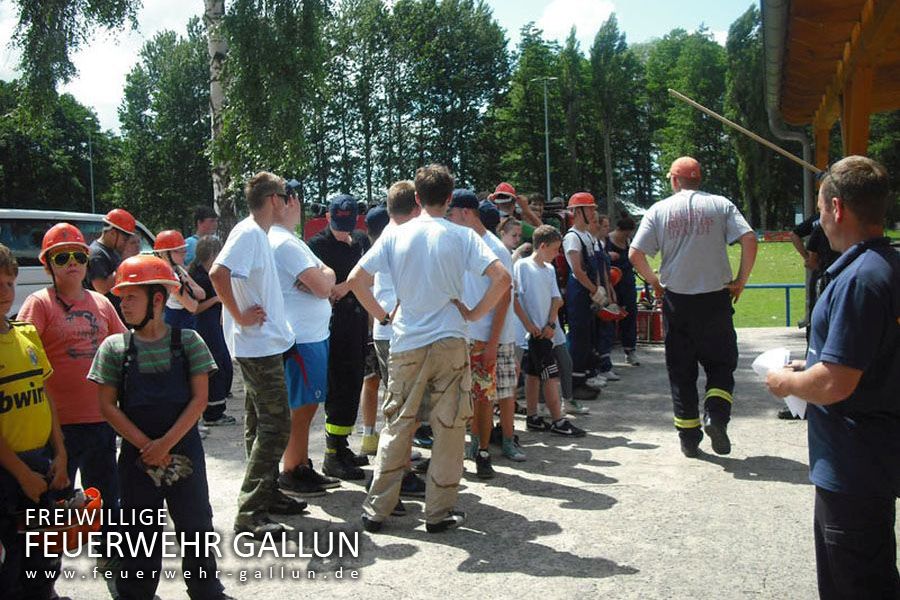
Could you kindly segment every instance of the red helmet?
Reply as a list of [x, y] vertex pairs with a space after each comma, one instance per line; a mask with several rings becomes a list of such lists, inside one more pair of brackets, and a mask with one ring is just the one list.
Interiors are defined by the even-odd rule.
[[180, 283], [171, 266], [159, 257], [147, 255], [137, 255], [127, 259], [120, 264], [116, 271], [115, 285], [112, 289], [113, 294], [120, 295], [124, 287], [160, 284], [172, 288], [180, 287]]
[[608, 322], [613, 322], [622, 320], [628, 316], [628, 312], [616, 305], [609, 305], [600, 309], [596, 314], [596, 315], [600, 320]]
[[117, 229], [129, 235], [135, 234], [136, 230], [136, 222], [133, 216], [126, 210], [117, 208], [108, 212], [102, 219], [104, 223]]
[[495, 189], [494, 193], [490, 194], [488, 198], [496, 203], [505, 203], [514, 201], [516, 199], [517, 195], [515, 188], [510, 184], [502, 181]]
[[581, 207], [591, 207], [596, 208], [596, 203], [592, 194], [585, 192], [577, 192], [570, 197], [567, 208], [570, 209]]
[[610, 269], [610, 284], [615, 287], [621, 280], [623, 275], [621, 269], [613, 265]]
[[91, 533], [100, 531], [102, 523], [102, 517], [100, 513], [103, 505], [103, 500], [98, 489], [92, 487], [84, 490], [84, 496], [83, 500], [72, 506], [73, 500], [67, 502], [62, 500], [56, 502], [54, 508], [67, 515], [66, 523], [60, 524], [55, 523], [45, 527], [34, 528], [28, 527], [24, 520], [19, 523], [19, 533], [30, 532], [36, 539], [34, 543], [39, 543], [48, 553], [59, 554], [64, 550], [75, 551], [84, 544], [89, 542]]
[[58, 223], [49, 229], [43, 236], [41, 251], [39, 255], [40, 262], [45, 265], [47, 264], [47, 255], [54, 249], [65, 247], [75, 247], [83, 249], [87, 252], [89, 249], [82, 234], [78, 228], [68, 223]]
[[157, 252], [170, 251], [186, 248], [187, 244], [181, 233], [175, 230], [166, 230], [158, 233], [155, 239], [153, 250]]

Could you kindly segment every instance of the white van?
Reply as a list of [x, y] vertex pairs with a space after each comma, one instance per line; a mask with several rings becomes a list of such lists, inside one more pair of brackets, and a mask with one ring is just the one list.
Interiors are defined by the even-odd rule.
[[[0, 242], [10, 248], [18, 262], [19, 272], [17, 280], [16, 297], [9, 316], [16, 315], [25, 298], [33, 292], [50, 285], [51, 280], [38, 259], [44, 234], [52, 226], [61, 222], [67, 222], [79, 228], [88, 244], [99, 237], [104, 226], [102, 220], [105, 215], [72, 212], [13, 209], [0, 209]], [[137, 233], [140, 237], [142, 253], [152, 251], [154, 237], [144, 225], [137, 222]]]

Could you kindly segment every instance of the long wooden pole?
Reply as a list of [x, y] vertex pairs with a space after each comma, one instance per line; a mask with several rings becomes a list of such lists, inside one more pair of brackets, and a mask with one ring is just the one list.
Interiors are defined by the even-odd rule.
[[761, 144], [767, 147], [816, 174], [822, 173], [822, 170], [810, 163], [796, 156], [790, 152], [749, 130], [720, 115], [686, 96], [669, 87], [668, 93], [675, 98], [683, 101], [697, 109], [740, 132]]

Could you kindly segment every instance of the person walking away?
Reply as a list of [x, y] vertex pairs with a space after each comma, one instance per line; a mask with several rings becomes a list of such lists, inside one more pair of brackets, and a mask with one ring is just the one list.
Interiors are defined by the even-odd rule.
[[[693, 157], [679, 157], [672, 164], [667, 175], [674, 194], [650, 207], [642, 220], [631, 246], [629, 258], [637, 271], [654, 289], [655, 295], [663, 300], [663, 313], [666, 324], [665, 355], [674, 408], [674, 424], [679, 435], [682, 453], [689, 458], [697, 457], [704, 430], [710, 438], [713, 451], [723, 455], [731, 452], [731, 443], [727, 433], [734, 397], [734, 371], [737, 366], [738, 352], [732, 304], [738, 301], [749, 277], [756, 258], [757, 242], [755, 234], [734, 204], [726, 198], [700, 191], [701, 166]], [[726, 247], [735, 243], [742, 245], [738, 275], [733, 278]], [[703, 367], [706, 374], [703, 422], [700, 418], [697, 387], [698, 365]], [[647, 262], [647, 256], [655, 256], [660, 251], [662, 255], [659, 277]]]

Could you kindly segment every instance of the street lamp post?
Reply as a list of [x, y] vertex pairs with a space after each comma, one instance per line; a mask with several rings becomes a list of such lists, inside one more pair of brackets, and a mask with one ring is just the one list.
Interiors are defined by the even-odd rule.
[[[89, 167], [91, 200], [91, 212], [96, 213], [95, 204], [94, 182], [93, 171], [92, 146], [91, 131], [89, 127], [88, 132]], [[85, 121], [91, 125], [93, 124], [92, 118], [86, 116]]]
[[550, 165], [549, 142], [548, 109], [547, 88], [548, 82], [557, 80], [557, 77], [544, 76], [531, 79], [531, 82], [542, 81], [543, 85], [544, 104], [545, 138], [545, 154], [546, 176], [546, 193], [545, 202], [549, 202], [551, 198], [551, 186]]

